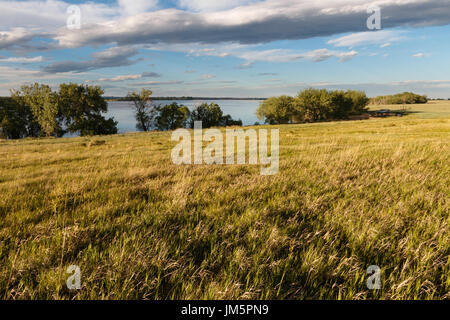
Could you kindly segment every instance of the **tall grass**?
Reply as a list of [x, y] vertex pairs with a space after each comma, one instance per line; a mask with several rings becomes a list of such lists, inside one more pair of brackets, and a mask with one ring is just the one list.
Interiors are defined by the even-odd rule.
[[[0, 141], [0, 297], [4, 299], [442, 299], [450, 297], [450, 162], [450, 117], [441, 116], [437, 119], [421, 119], [411, 116], [403, 118], [284, 126], [280, 126], [280, 172], [274, 176], [261, 176], [259, 166], [174, 166], [170, 159], [171, 148], [170, 133], [130, 134], [107, 137]], [[82, 273], [82, 290], [70, 292], [65, 285], [68, 265], [79, 265]], [[366, 287], [366, 270], [371, 264], [382, 268], [382, 289], [373, 291]]]

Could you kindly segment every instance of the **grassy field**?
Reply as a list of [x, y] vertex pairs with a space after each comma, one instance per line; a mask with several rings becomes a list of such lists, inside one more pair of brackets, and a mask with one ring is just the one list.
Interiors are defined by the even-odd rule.
[[370, 106], [370, 109], [374, 110], [385, 109], [405, 111], [409, 114], [409, 118], [418, 119], [427, 119], [446, 118], [450, 118], [450, 101], [431, 101], [425, 105], [421, 104], [415, 105], [400, 105]]
[[[427, 105], [411, 106], [412, 115], [400, 118], [280, 126], [280, 172], [274, 176], [260, 176], [260, 166], [177, 166], [171, 163], [170, 133], [130, 134], [106, 137], [0, 141], [0, 298], [7, 299], [449, 299], [450, 292], [450, 102], [433, 102]], [[82, 289], [70, 292], [66, 287], [68, 265], [78, 265], [82, 273]], [[366, 287], [366, 270], [372, 264], [382, 269], [382, 289], [373, 291]]]

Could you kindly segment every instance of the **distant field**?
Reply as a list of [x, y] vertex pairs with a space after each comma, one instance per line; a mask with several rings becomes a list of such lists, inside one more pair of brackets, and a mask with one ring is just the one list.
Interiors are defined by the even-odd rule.
[[403, 110], [403, 108], [406, 108], [406, 111], [411, 112], [410, 118], [417, 118], [421, 119], [432, 118], [450, 118], [450, 101], [430, 101], [425, 105], [421, 104], [415, 105], [398, 105], [374, 106], [370, 106], [371, 110], [383, 109], [385, 108], [393, 110]]
[[[174, 166], [170, 158], [171, 148], [170, 133], [131, 134], [105, 137], [0, 141], [0, 296], [9, 299], [312, 299], [449, 299], [450, 293], [450, 102], [432, 102], [426, 105], [409, 106], [414, 113], [406, 117], [368, 120], [280, 126], [280, 172], [274, 176], [260, 176], [259, 166]], [[74, 292], [66, 289], [67, 267], [78, 264], [82, 273], [82, 289]], [[382, 271], [382, 289], [375, 291], [366, 288], [367, 267], [378, 265]], [[398, 109], [402, 106], [376, 107]]]

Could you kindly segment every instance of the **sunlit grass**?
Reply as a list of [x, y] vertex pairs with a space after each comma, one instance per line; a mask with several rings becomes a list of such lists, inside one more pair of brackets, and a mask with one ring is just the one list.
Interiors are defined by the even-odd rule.
[[370, 109], [374, 110], [387, 108], [393, 110], [404, 110], [410, 113], [409, 117], [418, 119], [443, 118], [450, 118], [450, 101], [430, 101], [425, 105], [421, 104], [413, 105], [392, 105], [380, 106], [378, 105], [370, 106]]
[[[280, 172], [274, 176], [260, 176], [260, 166], [174, 166], [170, 158], [171, 148], [170, 133], [131, 134], [105, 137], [8, 141], [0, 142], [0, 297], [10, 299], [349, 299], [441, 299], [450, 297], [450, 162], [450, 103], [410, 106], [416, 111], [426, 111], [401, 118], [280, 126]], [[80, 266], [82, 273], [82, 290], [73, 292], [66, 289], [67, 267], [73, 264]], [[372, 291], [366, 287], [366, 270], [372, 264], [382, 268], [382, 290]]]

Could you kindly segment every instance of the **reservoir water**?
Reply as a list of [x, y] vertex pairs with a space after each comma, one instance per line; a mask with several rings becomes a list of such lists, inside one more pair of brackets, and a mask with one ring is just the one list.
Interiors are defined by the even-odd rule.
[[[213, 102], [219, 105], [225, 115], [227, 114], [231, 115], [234, 120], [242, 120], [243, 125], [252, 125], [256, 122], [260, 122], [256, 116], [256, 111], [262, 101], [258, 100], [203, 100], [166, 101], [160, 100], [162, 101], [153, 101], [154, 105], [164, 105], [176, 102], [180, 105], [184, 105], [191, 110], [200, 104], [205, 102], [209, 103]], [[119, 133], [136, 132], [136, 122], [133, 111], [133, 102], [119, 102], [113, 101], [108, 103], [108, 112], [106, 115], [107, 118], [112, 117], [118, 122]]]

